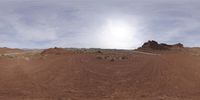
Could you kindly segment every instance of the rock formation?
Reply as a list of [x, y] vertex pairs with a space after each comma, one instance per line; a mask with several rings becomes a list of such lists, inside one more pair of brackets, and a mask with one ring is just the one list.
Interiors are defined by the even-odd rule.
[[164, 50], [177, 49], [185, 47], [182, 45], [184, 44], [179, 43], [172, 45], [167, 44], [163, 43], [160, 43], [160, 44], [157, 42], [153, 40], [146, 42], [142, 45], [143, 46], [137, 49], [142, 50]]

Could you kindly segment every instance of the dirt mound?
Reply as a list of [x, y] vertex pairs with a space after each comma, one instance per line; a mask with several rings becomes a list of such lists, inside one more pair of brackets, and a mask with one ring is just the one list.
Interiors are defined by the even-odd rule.
[[164, 43], [160, 43], [160, 44], [156, 41], [153, 40], [146, 42], [142, 45], [143, 46], [137, 49], [142, 50], [167, 50], [179, 48], [179, 49], [184, 47], [183, 44], [179, 43], [178, 44], [170, 45]]
[[4, 48], [0, 48], [0, 54], [5, 53], [20, 52], [23, 52], [23, 50], [19, 49], [13, 49], [5, 47]]
[[51, 48], [43, 50], [41, 53], [42, 55], [46, 55], [50, 54], [53, 55], [51, 54], [58, 55], [69, 53], [69, 50], [67, 50], [63, 48], [59, 48], [55, 47], [56, 48]]

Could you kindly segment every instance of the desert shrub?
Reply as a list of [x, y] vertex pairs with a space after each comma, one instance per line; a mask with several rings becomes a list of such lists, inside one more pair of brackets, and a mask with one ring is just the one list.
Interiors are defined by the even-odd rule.
[[100, 60], [104, 58], [101, 56], [98, 56], [95, 58]]
[[97, 53], [104, 53], [102, 51], [98, 50]]
[[106, 56], [103, 58], [108, 59], [110, 58], [110, 56]]
[[128, 57], [124, 56], [120, 58], [123, 59], [121, 60], [128, 59]]
[[113, 58], [109, 61], [114, 62], [116, 60]]

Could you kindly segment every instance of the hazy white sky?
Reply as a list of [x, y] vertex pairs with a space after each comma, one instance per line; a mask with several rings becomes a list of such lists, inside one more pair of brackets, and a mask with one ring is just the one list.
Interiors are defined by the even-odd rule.
[[180, 42], [188, 46], [200, 46], [200, 35], [199, 31], [200, 27], [200, 1], [196, 0], [0, 0], [0, 46], [3, 47], [32, 48], [45, 48], [57, 46], [60, 47], [68, 47], [91, 48], [110, 48], [129, 49], [139, 47], [144, 41], [151, 40], [156, 40], [160, 42], [173, 43]]

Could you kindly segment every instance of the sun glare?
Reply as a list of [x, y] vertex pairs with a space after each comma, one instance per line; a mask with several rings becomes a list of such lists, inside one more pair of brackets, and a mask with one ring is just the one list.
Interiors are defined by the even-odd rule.
[[134, 26], [130, 25], [127, 21], [123, 20], [109, 19], [111, 20], [107, 20], [105, 26], [103, 26], [103, 30], [100, 37], [101, 43], [104, 46], [102, 47], [108, 48], [125, 49], [130, 48], [132, 47], [134, 43], [133, 42], [138, 39], [135, 39], [134, 36], [136, 34], [136, 30]]

